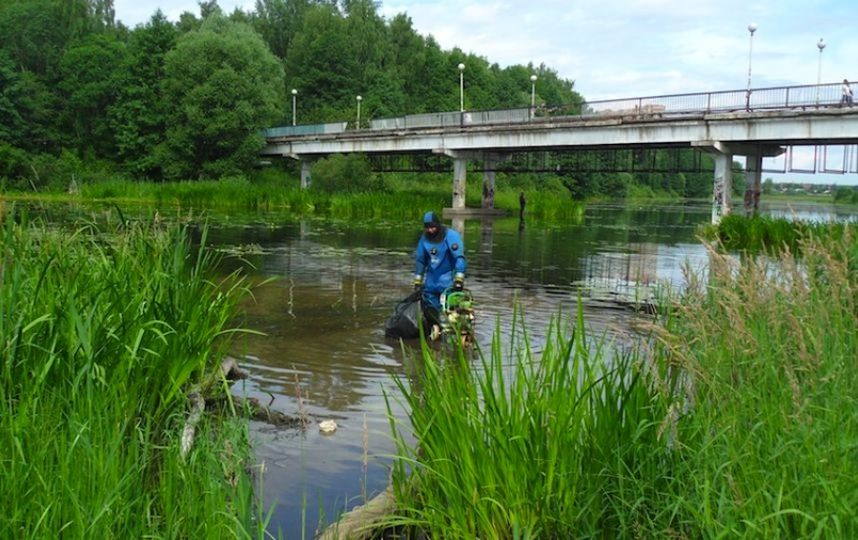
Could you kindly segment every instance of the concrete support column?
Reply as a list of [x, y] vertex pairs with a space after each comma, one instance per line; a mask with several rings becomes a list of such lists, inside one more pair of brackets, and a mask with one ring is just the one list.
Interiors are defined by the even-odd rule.
[[482, 201], [481, 207], [485, 209], [490, 209], [494, 208], [495, 178], [495, 170], [494, 170], [498, 160], [496, 155], [491, 154], [485, 154], [484, 159], [485, 169], [483, 178]]
[[726, 153], [718, 152], [714, 154], [715, 167], [713, 193], [713, 202], [711, 220], [713, 224], [719, 223], [722, 217], [729, 214], [731, 205], [730, 200], [730, 195], [732, 187], [732, 153]]
[[455, 210], [465, 208], [466, 175], [467, 171], [467, 159], [460, 157], [454, 157], [454, 167], [453, 190], [452, 203], [451, 207]]
[[301, 162], [301, 168], [300, 185], [302, 189], [306, 189], [310, 187], [311, 183], [311, 169], [312, 163], [310, 160], [302, 159]]
[[746, 171], [747, 173], [747, 184], [744, 196], [744, 208], [746, 216], [754, 216], [758, 214], [761, 189], [762, 165], [763, 154], [761, 149], [757, 149], [757, 151], [747, 155]]

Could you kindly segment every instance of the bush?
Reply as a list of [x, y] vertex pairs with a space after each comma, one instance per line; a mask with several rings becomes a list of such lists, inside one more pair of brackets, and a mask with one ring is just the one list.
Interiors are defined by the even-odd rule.
[[365, 156], [356, 154], [350, 155], [334, 155], [320, 160], [313, 165], [311, 172], [312, 182], [311, 186], [313, 190], [329, 193], [348, 193], [382, 191], [384, 184], [380, 177], [372, 172], [370, 165]]

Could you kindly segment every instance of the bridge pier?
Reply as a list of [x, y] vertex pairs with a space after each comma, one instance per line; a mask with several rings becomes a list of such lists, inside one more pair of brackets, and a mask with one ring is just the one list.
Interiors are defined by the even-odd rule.
[[302, 189], [306, 189], [310, 187], [312, 178], [311, 177], [311, 173], [312, 161], [305, 159], [301, 159], [301, 165], [300, 186]]
[[715, 164], [713, 194], [713, 202], [711, 218], [711, 222], [715, 224], [719, 223], [722, 217], [729, 214], [731, 210], [732, 170], [732, 163], [733, 157], [732, 153], [727, 153], [719, 152], [714, 155]]
[[463, 157], [454, 157], [454, 168], [452, 193], [452, 203], [451, 207], [455, 210], [465, 208], [466, 177], [468, 160]]
[[762, 166], [763, 154], [762, 149], [758, 147], [755, 152], [747, 155], [746, 171], [748, 176], [747, 178], [748, 184], [744, 196], [744, 208], [746, 216], [754, 216], [758, 214], [761, 189]]
[[485, 169], [483, 178], [482, 201], [481, 207], [484, 209], [494, 209], [495, 178], [495, 171], [494, 169], [499, 159], [497, 155], [489, 153], [485, 153], [484, 160]]
[[728, 145], [720, 141], [692, 141], [692, 146], [713, 154], [715, 163], [712, 215], [710, 220], [714, 224], [719, 223], [722, 217], [731, 213], [732, 169], [732, 162], [734, 154], [747, 156], [746, 170], [748, 174], [748, 187], [745, 193], [744, 200], [745, 211], [749, 215], [755, 214], [758, 210], [761, 185], [762, 163], [763, 157], [774, 157], [783, 153], [785, 149], [776, 145], [766, 144], [732, 143]]

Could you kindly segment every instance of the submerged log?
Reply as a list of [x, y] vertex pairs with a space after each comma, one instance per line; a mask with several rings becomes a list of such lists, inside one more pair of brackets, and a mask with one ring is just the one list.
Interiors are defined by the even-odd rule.
[[392, 486], [388, 486], [388, 488], [372, 499], [367, 504], [356, 507], [342, 516], [337, 522], [330, 525], [318, 536], [318, 540], [365, 540], [370, 538], [376, 533], [383, 520], [394, 513], [396, 506]]
[[228, 408], [228, 404], [227, 400], [231, 399], [236, 409], [244, 409], [248, 411], [252, 419], [270, 424], [276, 427], [283, 428], [302, 428], [306, 427], [305, 422], [300, 418], [283, 413], [272, 409], [259, 403], [256, 398], [244, 398], [236, 396], [228, 397], [207, 398], [209, 404], [220, 409]]

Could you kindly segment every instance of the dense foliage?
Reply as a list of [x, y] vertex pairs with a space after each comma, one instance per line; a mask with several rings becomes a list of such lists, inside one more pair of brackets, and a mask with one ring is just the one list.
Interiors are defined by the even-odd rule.
[[249, 538], [264, 527], [264, 520], [256, 520], [251, 478], [246, 470], [249, 448], [247, 424], [234, 417], [202, 417], [194, 447], [183, 457], [181, 441], [191, 391], [213, 396], [222, 396], [225, 388], [214, 375], [228, 349], [231, 324], [246, 288], [238, 275], [215, 282], [207, 278], [216, 261], [206, 249], [192, 250], [189, 229], [123, 223], [116, 227], [99, 228], [86, 222], [70, 230], [57, 230], [40, 223], [30, 223], [18, 210], [0, 207], [0, 337], [5, 345], [0, 356], [0, 490], [9, 495], [0, 502], [0, 538]]
[[[6, 190], [65, 190], [70, 184], [90, 183], [110, 178], [158, 181], [212, 179], [237, 175], [251, 176], [263, 139], [258, 135], [262, 128], [292, 123], [291, 89], [297, 90], [297, 122], [303, 124], [354, 119], [355, 97], [361, 94], [363, 119], [458, 109], [458, 63], [467, 64], [465, 107], [472, 110], [520, 107], [530, 103], [531, 75], [537, 74], [536, 98], [540, 103], [576, 106], [584, 100], [567, 80], [545, 65], [503, 66], [457, 48], [445, 52], [433, 38], [418, 35], [406, 13], [384, 18], [372, 0], [258, 0], [253, 10], [223, 13], [215, 0], [199, 1], [200, 16], [186, 12], [174, 23], [157, 10], [146, 23], [130, 29], [114, 19], [113, 0], [7, 0], [0, 5], [0, 180]], [[694, 197], [711, 193], [711, 174], [613, 174], [582, 172], [559, 178], [574, 197], [658, 193]]]

